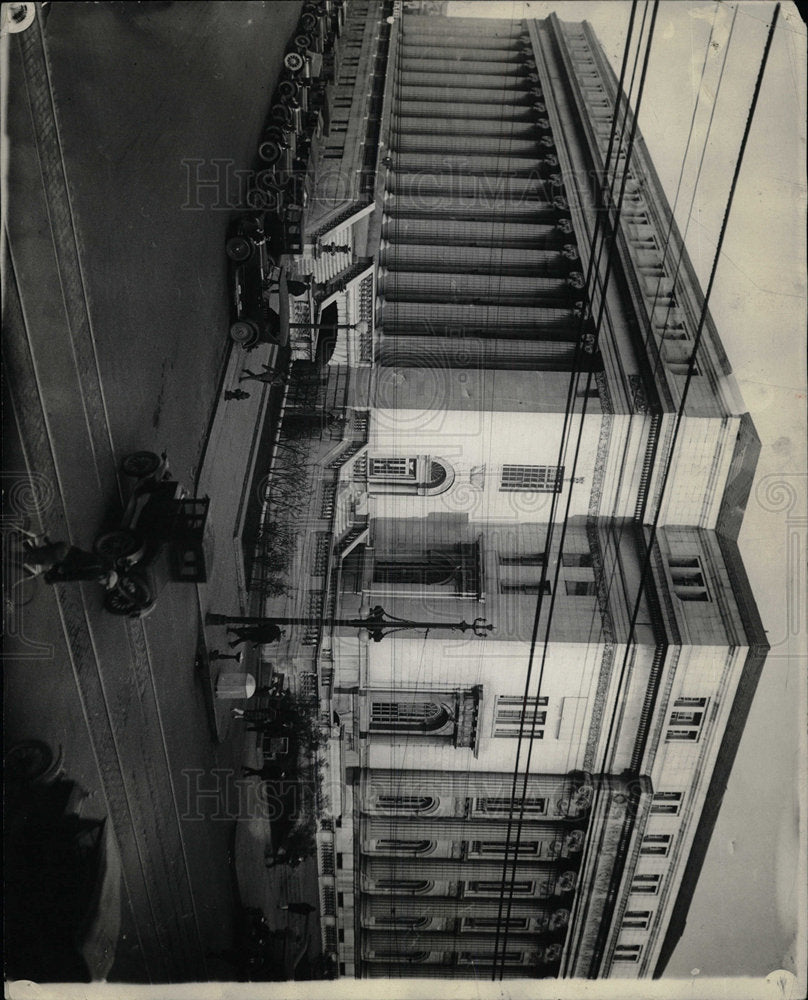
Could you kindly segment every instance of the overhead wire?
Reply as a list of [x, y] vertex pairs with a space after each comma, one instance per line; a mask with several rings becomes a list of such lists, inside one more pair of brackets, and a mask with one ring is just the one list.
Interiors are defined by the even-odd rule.
[[[551, 550], [556, 510], [560, 494], [554, 493], [549, 516], [543, 563], [530, 647], [523, 700], [523, 715], [526, 715], [534, 659]], [[588, 292], [596, 266], [595, 247], [600, 230], [601, 216], [598, 212], [594, 233], [591, 240], [587, 274], [584, 287], [584, 305], [580, 321], [576, 346], [576, 359], [581, 355], [581, 340], [587, 308]], [[566, 471], [564, 456], [569, 419], [574, 408], [574, 393], [579, 375], [576, 363], [570, 382], [561, 439], [557, 469]], [[516, 864], [514, 859], [508, 893], [508, 912], [506, 916], [504, 929], [498, 928], [496, 934], [495, 953], [498, 949], [501, 935], [507, 941], [516, 871]], [[635, 2], [632, 6], [620, 77], [621, 91], [625, 76], [636, 9]], [[512, 803], [516, 804], [520, 754], [523, 735], [520, 731], [513, 776]], [[533, 742], [539, 705], [539, 692], [541, 688], [541, 673], [531, 720], [530, 747]], [[612, 121], [606, 165], [606, 172], [612, 154], [617, 125], [617, 114]], [[520, 829], [524, 813], [524, 802], [529, 771], [529, 761], [526, 769], [518, 823]], [[505, 844], [510, 845], [513, 826], [513, 810], [510, 812]], [[509, 850], [507, 846], [503, 863], [503, 891], [507, 877]], [[580, 424], [579, 439], [583, 428], [583, 417], [586, 407], [586, 396], [584, 398]], [[554, 595], [551, 591], [551, 609], [546, 626], [548, 630], [551, 623]], [[569, 491], [570, 497], [573, 489], [574, 466]], [[498, 920], [502, 921], [503, 894]]]

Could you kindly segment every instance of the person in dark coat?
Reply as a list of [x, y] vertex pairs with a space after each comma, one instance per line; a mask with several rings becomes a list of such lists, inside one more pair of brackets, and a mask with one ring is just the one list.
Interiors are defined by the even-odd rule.
[[289, 912], [308, 916], [316, 911], [316, 907], [308, 902], [289, 902], [291, 903], [281, 905], [279, 903], [279, 908]]
[[261, 644], [279, 641], [285, 634], [285, 630], [274, 624], [268, 624], [241, 626], [228, 626], [227, 631], [238, 637], [229, 644], [232, 649], [244, 642], [252, 642], [255, 648]]

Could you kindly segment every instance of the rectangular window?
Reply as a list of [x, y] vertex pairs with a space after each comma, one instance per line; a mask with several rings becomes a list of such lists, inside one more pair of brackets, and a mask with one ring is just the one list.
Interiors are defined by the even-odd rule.
[[499, 563], [501, 567], [517, 566], [538, 566], [540, 567], [544, 565], [544, 552], [519, 555], [499, 555]]
[[507, 797], [488, 797], [476, 799], [476, 810], [481, 813], [497, 815], [510, 815], [513, 806], [513, 814], [518, 816], [522, 810], [525, 815], [542, 815], [546, 813], [547, 805], [546, 797], [525, 797], [523, 801], [520, 795], [514, 799]]
[[563, 552], [561, 556], [562, 566], [569, 568], [585, 568], [592, 567], [593, 564], [591, 552], [580, 553], [568, 552]]
[[642, 945], [636, 944], [619, 944], [615, 947], [614, 956], [614, 960], [619, 961], [638, 962], [642, 951]]
[[669, 729], [666, 733], [666, 741], [697, 741], [699, 736], [699, 731], [695, 729]]
[[631, 890], [632, 893], [646, 894], [658, 894], [662, 877], [660, 874], [635, 874], [632, 881]]
[[558, 492], [562, 491], [564, 468], [555, 466], [523, 465], [503, 465], [500, 486], [500, 491]]
[[540, 845], [538, 841], [527, 841], [520, 839], [517, 847], [515, 836], [510, 843], [503, 841], [474, 841], [470, 843], [471, 854], [482, 855], [504, 856], [507, 850], [509, 860], [513, 860], [515, 857], [538, 856]]
[[593, 596], [597, 594], [595, 581], [575, 581], [565, 580], [565, 588], [567, 596]]
[[675, 700], [674, 707], [669, 716], [669, 728], [666, 733], [666, 741], [697, 741], [700, 736], [708, 702], [708, 698], [693, 698], [683, 697]]
[[622, 928], [648, 929], [652, 915], [652, 911], [635, 911], [629, 910], [624, 913], [622, 924]]
[[411, 457], [389, 457], [387, 458], [370, 458], [368, 464], [368, 475], [372, 478], [377, 479], [410, 481], [416, 478], [416, 459]]
[[681, 600], [706, 602], [710, 600], [706, 585], [700, 560], [696, 557], [668, 557], [667, 563], [673, 587], [674, 594]]
[[499, 737], [518, 737], [522, 731], [528, 738], [532, 734], [536, 738], [541, 740], [544, 736], [544, 730], [539, 728], [533, 731], [534, 713], [536, 727], [544, 726], [546, 722], [546, 712], [536, 710], [549, 704], [547, 696], [531, 697], [526, 700], [518, 696], [500, 696], [497, 700], [494, 722], [494, 736]]
[[[472, 952], [459, 952], [458, 963], [463, 964], [477, 965], [480, 964], [491, 964], [495, 959], [494, 951], [485, 952], [481, 950], [476, 950]], [[496, 953], [496, 960], [514, 964], [521, 964], [523, 961], [523, 952], [512, 950], [501, 950]]]
[[[486, 881], [474, 880], [466, 883], [466, 891], [471, 894], [480, 894], [502, 896], [504, 889], [502, 880], [496, 880]], [[535, 887], [533, 881], [527, 880], [511, 882], [509, 877], [507, 881], [507, 887], [508, 891], [513, 890], [514, 894], [530, 895]]]
[[[468, 917], [463, 920], [462, 927], [463, 930], [495, 930], [499, 927], [504, 925], [504, 917], [501, 922], [498, 917]], [[508, 922], [509, 931], [514, 931], [527, 930], [529, 926], [529, 921], [527, 917], [517, 917], [511, 916]]]
[[658, 792], [654, 794], [651, 809], [651, 814], [678, 815], [681, 804], [682, 796], [682, 792]]
[[667, 834], [650, 834], [644, 836], [640, 851], [641, 855], [665, 856], [669, 853], [671, 842], [671, 835]]
[[551, 586], [550, 581], [546, 580], [543, 585], [539, 582], [512, 583], [500, 582], [500, 591], [504, 594], [529, 595], [536, 595], [540, 594], [551, 595]]
[[536, 595], [540, 593], [547, 594], [551, 593], [550, 581], [546, 579], [542, 582], [544, 559], [544, 552], [517, 555], [500, 555], [498, 560], [499, 564], [499, 575], [500, 593], [507, 594]]

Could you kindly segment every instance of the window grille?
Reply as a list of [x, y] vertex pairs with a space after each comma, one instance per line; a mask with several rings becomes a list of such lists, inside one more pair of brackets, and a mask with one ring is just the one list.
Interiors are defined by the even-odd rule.
[[428, 851], [432, 846], [432, 841], [428, 840], [383, 839], [376, 840], [376, 850], [383, 852], [389, 852], [411, 854], [422, 854]]
[[539, 841], [527, 841], [520, 839], [517, 847], [515, 839], [509, 843], [505, 841], [471, 841], [470, 848], [472, 854], [501, 856], [508, 852], [510, 860], [520, 856], [539, 855]]
[[533, 729], [535, 712], [535, 726], [540, 727], [545, 726], [547, 713], [543, 711], [536, 711], [539, 706], [547, 706], [548, 700], [547, 696], [531, 697], [524, 701], [520, 696], [500, 696], [497, 701], [494, 724], [494, 736], [499, 737], [519, 737], [521, 732], [528, 738], [532, 735], [537, 739], [544, 739], [544, 731], [540, 728]]
[[416, 473], [416, 459], [405, 457], [389, 457], [387, 458], [370, 458], [368, 474], [371, 478], [391, 480], [414, 480]]
[[708, 702], [707, 698], [682, 697], [675, 700], [674, 705], [669, 717], [669, 728], [666, 733], [666, 741], [697, 741], [700, 736]]
[[[501, 896], [503, 892], [503, 884], [502, 880], [473, 880], [466, 883], [466, 891], [471, 894], [495, 895]], [[529, 880], [522, 880], [512, 881], [508, 880], [507, 885], [508, 893], [513, 892], [514, 894], [529, 895], [534, 891], [535, 885], [533, 881]]]
[[520, 813], [541, 815], [546, 813], [547, 802], [546, 798], [533, 796], [522, 798], [518, 795], [515, 799], [510, 797], [490, 797], [476, 798], [476, 808], [478, 812], [487, 814], [510, 815], [512, 811], [515, 816]]
[[525, 465], [503, 465], [500, 486], [500, 491], [562, 492], [564, 468], [555, 466]]
[[436, 805], [436, 800], [430, 796], [413, 796], [379, 795], [377, 799], [377, 807], [381, 810], [408, 813], [419, 813], [428, 811]]
[[323, 914], [329, 916], [336, 916], [336, 893], [334, 887], [327, 886], [323, 888]]

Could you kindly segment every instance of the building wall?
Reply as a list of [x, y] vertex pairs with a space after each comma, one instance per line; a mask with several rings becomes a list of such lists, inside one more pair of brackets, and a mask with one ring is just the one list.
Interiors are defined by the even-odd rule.
[[[370, 643], [346, 625], [323, 637], [319, 672], [332, 683], [332, 829], [322, 835], [343, 860], [322, 882], [343, 898], [326, 906], [345, 975], [445, 977], [492, 974], [496, 931], [467, 920], [500, 918], [502, 859], [473, 845], [506, 841], [514, 816], [484, 812], [477, 799], [510, 799], [515, 772], [527, 776], [527, 801], [546, 798], [549, 810], [524, 818], [523, 835], [538, 853], [518, 857], [515, 877], [526, 887], [511, 912], [525, 922], [509, 930], [503, 976], [647, 976], [664, 952], [670, 921], [680, 918], [679, 888], [692, 876], [691, 856], [710, 835], [706, 793], [719, 779], [737, 697], [766, 641], [749, 624], [754, 599], [717, 525], [739, 524], [755, 442], [716, 330], [707, 315], [682, 421], [677, 416], [704, 302], [692, 268], [680, 254], [681, 242], [642, 140], [620, 154], [628, 175], [624, 210], [605, 219], [614, 236], [610, 285], [601, 302], [607, 262], [598, 262], [599, 280], [583, 290], [617, 88], [614, 76], [587, 25], [406, 16], [392, 24], [379, 169], [364, 251], [375, 256], [376, 275], [367, 444], [340, 466], [338, 515], [335, 536], [350, 543], [337, 567], [340, 614], [361, 617], [380, 604], [408, 627]], [[496, 627], [485, 639], [438, 627], [479, 618]], [[500, 489], [515, 466], [545, 470], [518, 489]], [[588, 799], [571, 842], [569, 803], [586, 786]], [[563, 473], [555, 474], [569, 399], [574, 401]], [[383, 796], [408, 802], [399, 811], [379, 804]]]

